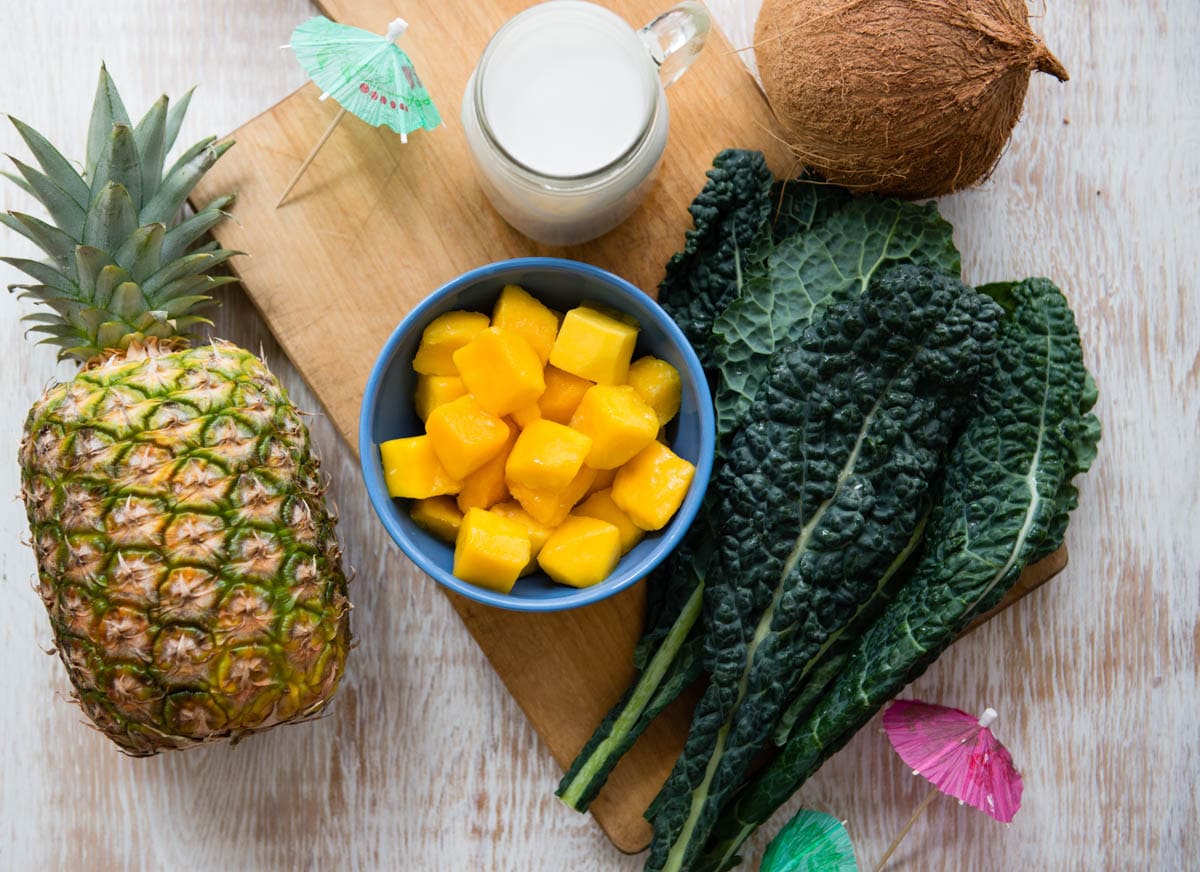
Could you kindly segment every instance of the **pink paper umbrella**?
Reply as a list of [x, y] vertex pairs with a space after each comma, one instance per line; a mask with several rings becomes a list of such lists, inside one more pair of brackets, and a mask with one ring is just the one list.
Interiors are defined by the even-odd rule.
[[894, 748], [904, 762], [935, 786], [891, 844], [875, 869], [881, 869], [916, 821], [940, 791], [976, 808], [1005, 823], [1010, 822], [1018, 809], [1023, 788], [1021, 777], [1014, 767], [1010, 753], [995, 737], [989, 728], [999, 715], [989, 707], [979, 719], [958, 709], [912, 700], [898, 700], [891, 704], [882, 717], [884, 728]]

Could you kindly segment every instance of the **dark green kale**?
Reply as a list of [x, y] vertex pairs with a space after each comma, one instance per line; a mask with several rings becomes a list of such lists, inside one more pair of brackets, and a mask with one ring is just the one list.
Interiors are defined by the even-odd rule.
[[813, 318], [828, 304], [858, 297], [878, 271], [891, 264], [924, 265], [956, 277], [961, 273], [960, 257], [953, 244], [951, 226], [941, 218], [934, 203], [924, 205], [869, 197], [847, 200], [844, 190], [811, 181], [797, 180], [786, 184], [786, 209], [780, 212], [785, 232], [767, 252], [765, 266], [746, 270], [742, 290], [712, 320], [712, 364], [716, 368], [715, 401], [719, 437], [732, 432], [745, 417], [767, 372], [775, 350], [794, 341]]
[[734, 438], [719, 477], [721, 541], [704, 590], [705, 659], [711, 680], [696, 712], [685, 749], [652, 810], [655, 835], [646, 869], [685, 871], [703, 847], [720, 810], [744, 778], [754, 757], [767, 745], [782, 712], [830, 638], [852, 623], [910, 540], [929, 503], [928, 494], [941, 469], [942, 454], [972, 407], [975, 385], [991, 364], [1000, 309], [992, 300], [939, 271], [903, 265], [880, 273], [857, 301], [831, 304], [776, 360], [744, 426]]
[[997, 604], [1026, 566], [1058, 549], [1078, 497], [1072, 479], [1087, 470], [1096, 455], [1100, 423], [1091, 411], [1096, 398], [1095, 386], [1084, 367], [1077, 329], [1067, 299], [1045, 278], [1013, 284], [985, 288], [1010, 310], [1002, 323], [996, 363], [981, 385], [979, 407], [949, 455], [942, 492], [932, 515], [923, 551], [892, 602], [858, 642], [844, 667], [809, 715], [797, 724], [781, 754], [750, 782], [720, 816], [698, 870], [716, 872], [736, 866], [740, 844], [871, 718], [883, 704], [921, 674], [975, 617]]

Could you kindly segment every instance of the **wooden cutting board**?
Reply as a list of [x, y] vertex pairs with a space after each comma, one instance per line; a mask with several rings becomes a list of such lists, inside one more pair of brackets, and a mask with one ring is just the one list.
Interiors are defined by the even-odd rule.
[[[447, 122], [442, 129], [414, 134], [403, 147], [398, 137], [349, 118], [341, 124], [282, 208], [274, 209], [279, 194], [337, 110], [332, 101], [319, 102], [316, 87], [303, 88], [234, 133], [238, 143], [199, 185], [195, 203], [236, 190], [235, 221], [224, 222], [215, 233], [224, 246], [248, 252], [233, 265], [248, 293], [350, 447], [356, 451], [359, 404], [375, 355], [397, 323], [425, 295], [466, 270], [503, 258], [553, 254], [587, 261], [620, 274], [653, 294], [669, 256], [680, 248], [691, 221], [687, 211], [716, 152], [729, 146], [760, 149], [778, 176], [792, 172], [792, 161], [776, 137], [766, 102], [736, 55], [716, 31], [694, 68], [670, 89], [671, 135], [656, 188], [630, 220], [598, 241], [560, 250], [536, 244], [514, 232], [492, 211], [475, 181], [458, 117], [465, 83], [492, 32], [532, 1], [403, 0], [324, 0], [325, 14], [342, 22], [382, 32], [389, 20], [402, 13], [412, 27], [402, 42]], [[566, 613], [529, 615], [491, 609], [452, 595], [458, 613], [557, 761], [565, 767], [633, 676], [630, 655], [642, 622], [644, 592], [641, 585], [603, 603]], [[616, 770], [590, 810], [618, 849], [637, 852], [647, 844], [650, 830], [640, 814], [660, 787], [683, 743], [691, 700], [681, 700], [652, 726]], [[668, 5], [668, 0], [605, 0], [605, 4], [639, 27]], [[1028, 570], [1009, 603], [1046, 580], [1066, 565], [1065, 551]]]

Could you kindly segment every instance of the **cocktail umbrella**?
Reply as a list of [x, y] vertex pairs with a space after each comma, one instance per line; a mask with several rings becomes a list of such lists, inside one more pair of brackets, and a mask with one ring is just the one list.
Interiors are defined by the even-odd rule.
[[883, 718], [884, 729], [896, 752], [912, 770], [932, 783], [934, 787], [893, 841], [876, 867], [876, 872], [882, 868], [918, 818], [940, 791], [976, 808], [1005, 823], [1010, 822], [1019, 808], [1023, 786], [1020, 774], [1015, 770], [1010, 753], [995, 737], [989, 728], [999, 715], [989, 707], [980, 718], [958, 709], [912, 700], [897, 700], [885, 712]]
[[277, 205], [281, 204], [318, 153], [347, 112], [376, 127], [385, 126], [400, 134], [402, 143], [407, 143], [408, 134], [419, 129], [431, 129], [441, 124], [440, 115], [418, 77], [410, 59], [395, 43], [409, 26], [401, 17], [393, 20], [384, 36], [316, 16], [300, 24], [294, 31], [289, 45], [307, 74], [323, 91], [320, 100], [332, 97], [341, 108], [285, 189]]
[[802, 808], [778, 833], [766, 849], [758, 872], [857, 872], [857, 864], [852, 843], [843, 823], [832, 815]]

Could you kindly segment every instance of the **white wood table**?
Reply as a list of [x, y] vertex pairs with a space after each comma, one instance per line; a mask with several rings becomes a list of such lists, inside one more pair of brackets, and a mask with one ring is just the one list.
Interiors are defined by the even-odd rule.
[[[996, 729], [1025, 775], [1024, 807], [1010, 828], [948, 800], [937, 802], [899, 851], [894, 868], [916, 870], [1195, 869], [1200, 850], [1200, 534], [1200, 268], [1200, 3], [1100, 1], [1038, 8], [1035, 26], [1073, 75], [1062, 87], [1040, 75], [1031, 84], [1025, 119], [995, 177], [980, 189], [944, 199], [970, 282], [1049, 274], [1071, 294], [1099, 389], [1105, 440], [1069, 532], [1071, 564], [1059, 578], [954, 647], [911, 691], [921, 697], [977, 711], [990, 704], [1002, 713]], [[365, 581], [354, 588], [356, 649], [338, 699], [326, 719], [245, 741], [144, 760], [127, 759], [83, 724], [58, 661], [46, 656], [49, 625], [29, 582], [34, 569], [18, 489], [16, 449], [24, 412], [51, 379], [69, 376], [49, 351], [25, 346], [15, 298], [0, 294], [0, 495], [0, 810], [0, 869], [180, 869], [636, 870], [642, 860], [617, 854], [588, 819], [567, 811], [551, 794], [559, 772], [434, 585], [407, 563], [373, 518], [349, 452], [321, 416], [312, 421], [342, 514], [341, 539]], [[131, 110], [139, 114], [155, 96], [201, 83], [182, 140], [233, 129], [301, 84], [301, 71], [278, 47], [310, 9], [306, 2], [214, 0], [4, 3], [0, 4], [0, 108], [32, 123], [70, 154], [81, 155], [97, 67], [106, 58]], [[872, 864], [924, 793], [876, 730], [868, 727], [793, 800], [847, 818], [863, 864]], [[302, 407], [319, 410], [250, 307], [233, 292], [218, 319], [219, 334], [264, 353]], [[735, 46], [749, 43], [757, 0], [709, 0]], [[2, 208], [30, 208], [19, 190], [0, 184]], [[0, 150], [25, 154], [8, 125], [0, 129]], [[0, 252], [27, 255], [23, 241], [5, 232]], [[755, 860], [780, 817], [752, 845]], [[0, 264], [2, 284], [17, 274]]]

